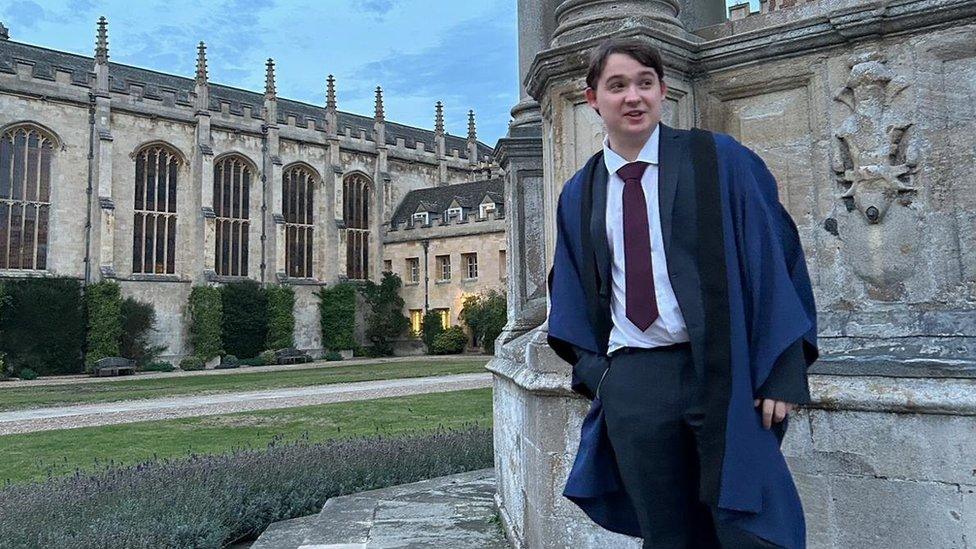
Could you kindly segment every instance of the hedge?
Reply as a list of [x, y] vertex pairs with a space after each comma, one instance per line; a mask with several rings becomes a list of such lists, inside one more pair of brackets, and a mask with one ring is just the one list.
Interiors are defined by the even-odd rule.
[[371, 356], [389, 356], [393, 354], [393, 341], [406, 331], [409, 326], [409, 320], [403, 313], [404, 301], [399, 292], [402, 282], [398, 275], [390, 272], [384, 272], [380, 285], [368, 280], [359, 289], [364, 298], [367, 306], [365, 337], [371, 342]]
[[205, 362], [221, 354], [221, 334], [222, 308], [221, 293], [218, 288], [206, 286], [196, 286], [191, 291], [188, 305], [190, 317], [190, 341], [194, 355], [198, 357]]
[[130, 297], [122, 300], [121, 305], [121, 316], [122, 328], [120, 348], [121, 356], [135, 360], [137, 367], [144, 368], [155, 361], [162, 352], [166, 350], [167, 345], [151, 345], [149, 341], [149, 335], [155, 323], [156, 317], [154, 307], [151, 303], [141, 302]]
[[448, 354], [458, 354], [464, 351], [468, 340], [467, 336], [460, 326], [452, 326], [438, 335], [434, 340], [430, 348], [430, 353], [439, 355]]
[[267, 337], [265, 349], [278, 349], [294, 347], [294, 313], [295, 297], [293, 288], [283, 286], [273, 286], [267, 288]]
[[242, 282], [227, 284], [221, 288], [222, 313], [221, 332], [222, 349], [226, 353], [242, 358], [253, 358], [265, 349], [268, 327], [268, 313], [267, 296], [264, 288], [258, 283], [252, 280], [246, 280]]
[[32, 278], [20, 280], [8, 280], [3, 283], [4, 304], [0, 318], [0, 352], [5, 353], [5, 360], [16, 373], [25, 368], [30, 368], [42, 375], [77, 374], [83, 371], [82, 353], [85, 342], [85, 320], [82, 303], [81, 285], [77, 279], [63, 278]]
[[190, 457], [172, 460], [152, 460], [133, 467], [108, 466], [103, 472], [8, 486], [0, 491], [0, 523], [4, 524], [0, 547], [55, 547], [62, 549], [101, 547], [124, 547], [132, 549], [170, 547], [221, 548], [238, 541], [255, 538], [273, 522], [318, 513], [327, 498], [489, 467], [493, 464], [491, 429], [471, 427], [389, 438], [377, 437], [337, 440], [314, 444], [303, 440], [285, 444], [273, 442], [263, 450], [241, 449], [226, 455]]
[[342, 350], [353, 349], [356, 345], [354, 336], [355, 318], [356, 288], [352, 283], [341, 283], [329, 288], [324, 288], [317, 293], [320, 299], [320, 317], [323, 345], [326, 350]]
[[87, 309], [87, 350], [85, 358], [86, 371], [91, 371], [98, 360], [108, 357], [115, 357], [120, 356], [120, 342], [122, 334], [122, 317], [120, 287], [115, 281], [102, 281], [86, 286], [85, 291], [85, 301]]

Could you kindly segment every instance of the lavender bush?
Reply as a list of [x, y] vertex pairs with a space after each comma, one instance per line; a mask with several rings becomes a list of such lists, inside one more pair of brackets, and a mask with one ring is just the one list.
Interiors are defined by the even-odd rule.
[[156, 460], [129, 467], [108, 466], [98, 474], [83, 474], [26, 484], [9, 484], [0, 490], [0, 547], [117, 548], [155, 548], [174, 547], [219, 548], [239, 540], [257, 537], [271, 522], [316, 513], [329, 497], [492, 466], [492, 440], [490, 428], [472, 427], [391, 438], [376, 437], [330, 441], [323, 443], [273, 441], [265, 450], [240, 449], [228, 455], [187, 457], [174, 460]]

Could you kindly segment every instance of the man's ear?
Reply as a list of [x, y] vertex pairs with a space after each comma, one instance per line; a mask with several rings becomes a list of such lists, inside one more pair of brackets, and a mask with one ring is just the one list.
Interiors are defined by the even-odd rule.
[[599, 116], [600, 114], [597, 105], [596, 91], [590, 87], [585, 88], [585, 97], [590, 107], [594, 109]]

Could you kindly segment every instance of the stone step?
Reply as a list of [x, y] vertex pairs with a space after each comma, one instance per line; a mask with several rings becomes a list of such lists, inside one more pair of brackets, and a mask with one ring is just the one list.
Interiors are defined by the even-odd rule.
[[295, 548], [302, 545], [309, 530], [319, 515], [309, 515], [303, 517], [277, 522], [269, 526], [254, 543], [250, 545], [249, 549], [266, 549]]
[[509, 545], [496, 515], [493, 498], [495, 487], [493, 469], [485, 469], [328, 499], [320, 514], [272, 524], [250, 549], [344, 549], [445, 548], [476, 547], [488, 549], [508, 549]]

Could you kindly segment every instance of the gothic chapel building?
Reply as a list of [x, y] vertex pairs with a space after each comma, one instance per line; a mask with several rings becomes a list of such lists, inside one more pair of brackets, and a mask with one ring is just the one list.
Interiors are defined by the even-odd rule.
[[163, 357], [173, 358], [188, 354], [186, 306], [192, 285], [250, 279], [263, 283], [294, 285], [296, 297], [295, 346], [315, 353], [321, 351], [317, 289], [344, 279], [377, 279], [383, 268], [383, 235], [400, 200], [412, 190], [488, 179], [492, 174], [492, 149], [477, 140], [472, 122], [467, 138], [446, 135], [439, 104], [434, 132], [385, 121], [381, 88], [377, 88], [375, 115], [370, 118], [337, 110], [334, 78], [329, 77], [324, 108], [277, 97], [273, 61], [268, 59], [264, 94], [209, 83], [205, 45], [199, 44], [195, 78], [186, 78], [109, 62], [107, 22], [99, 19], [94, 59], [9, 40], [8, 31], [0, 24], [0, 278], [66, 276], [89, 281], [116, 279], [125, 295], [154, 304], [157, 316], [155, 340], [169, 347]]

